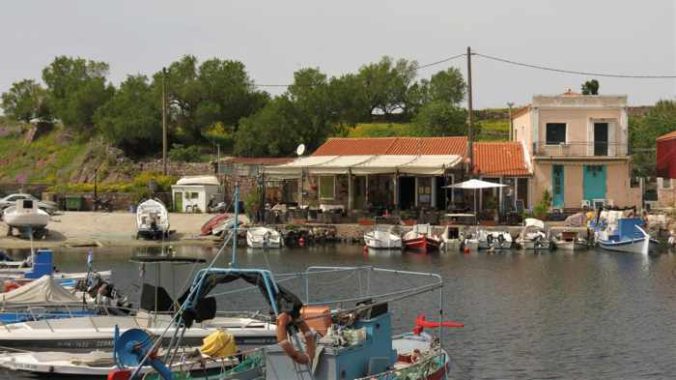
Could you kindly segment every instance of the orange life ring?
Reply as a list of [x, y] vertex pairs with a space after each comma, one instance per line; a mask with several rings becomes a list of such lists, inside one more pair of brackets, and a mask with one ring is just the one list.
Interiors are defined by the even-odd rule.
[[310, 356], [306, 353], [297, 351], [289, 340], [287, 336], [287, 330], [289, 323], [291, 320], [291, 316], [283, 312], [277, 319], [277, 342], [280, 346], [291, 359], [295, 362], [299, 364], [309, 364], [311, 360]]

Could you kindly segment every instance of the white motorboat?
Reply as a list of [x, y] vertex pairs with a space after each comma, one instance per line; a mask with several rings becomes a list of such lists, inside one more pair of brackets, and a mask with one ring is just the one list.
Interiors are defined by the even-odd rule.
[[164, 204], [160, 201], [156, 199], [149, 199], [140, 203], [137, 207], [137, 238], [141, 237], [146, 238], [154, 239], [169, 238], [169, 226], [170, 228], [168, 213]]
[[281, 236], [280, 232], [274, 229], [265, 227], [252, 227], [247, 230], [246, 237], [248, 247], [253, 248], [281, 248], [283, 244], [283, 240]]
[[389, 226], [376, 226], [374, 229], [365, 233], [363, 238], [366, 246], [371, 249], [401, 249], [403, 246], [401, 236], [393, 232], [393, 227]]
[[4, 220], [10, 228], [16, 228], [22, 233], [29, 231], [34, 238], [42, 238], [45, 234], [46, 230], [45, 228], [49, 222], [50, 218], [48, 213], [38, 208], [38, 203], [31, 199], [21, 199], [16, 201], [15, 205], [9, 207], [4, 210], [3, 215]]
[[572, 251], [583, 250], [587, 248], [588, 244], [587, 240], [580, 237], [576, 231], [571, 231], [565, 230], [560, 232], [552, 235], [551, 241], [555, 249], [560, 250], [568, 251]]
[[517, 238], [515, 242], [524, 250], [551, 250], [551, 243], [547, 235], [543, 221], [533, 218], [526, 218], [524, 222], [524, 226]]
[[[96, 350], [91, 352], [81, 353], [52, 351], [42, 352], [31, 352], [7, 353], [0, 357], [0, 367], [37, 376], [46, 376], [85, 377], [106, 378], [108, 373], [118, 367], [111, 351]], [[187, 348], [181, 351], [179, 356], [187, 358], [175, 361], [168, 367], [173, 370], [194, 368], [197, 374], [201, 374], [206, 370], [236, 365], [237, 361], [232, 358], [216, 359], [203, 355], [196, 357], [190, 357], [196, 348]], [[155, 373], [151, 366], [145, 366], [140, 371], [140, 375]], [[164, 354], [160, 350], [160, 355]]]
[[478, 249], [488, 249], [497, 250], [510, 249], [512, 245], [513, 240], [511, 234], [505, 231], [490, 231], [483, 229], [479, 229], [478, 234]]
[[[23, 350], [38, 351], [88, 351], [113, 347], [115, 325], [119, 327], [120, 333], [133, 328], [142, 328], [152, 335], [161, 335], [173, 318], [169, 315], [141, 312], [135, 316], [119, 316], [101, 315], [52, 320], [31, 321], [6, 325], [0, 331], [0, 346]], [[202, 339], [219, 329], [226, 329], [235, 336], [238, 346], [256, 346], [275, 343], [275, 324], [250, 318], [228, 317], [215, 317], [215, 318], [194, 324], [185, 331], [183, 342], [188, 346], [197, 346], [202, 343]], [[173, 323], [166, 337], [168, 341], [177, 328]]]

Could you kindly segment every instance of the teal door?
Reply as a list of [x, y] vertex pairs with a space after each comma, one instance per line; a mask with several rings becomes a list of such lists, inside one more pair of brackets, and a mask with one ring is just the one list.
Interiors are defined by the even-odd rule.
[[584, 191], [583, 195], [585, 200], [593, 201], [593, 199], [606, 199], [606, 194], [607, 188], [606, 181], [607, 173], [606, 166], [602, 165], [585, 165], [583, 169], [583, 181]]
[[552, 170], [552, 206], [556, 208], [560, 208], [564, 207], [564, 169], [563, 165], [553, 165]]

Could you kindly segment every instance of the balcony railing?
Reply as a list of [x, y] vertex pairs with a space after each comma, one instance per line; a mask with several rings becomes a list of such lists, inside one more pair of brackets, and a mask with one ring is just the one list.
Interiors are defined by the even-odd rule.
[[534, 157], [567, 157], [571, 158], [580, 157], [622, 157], [627, 156], [628, 152], [627, 145], [619, 143], [597, 142], [571, 142], [556, 144], [548, 144], [545, 142], [538, 142], [533, 144]]

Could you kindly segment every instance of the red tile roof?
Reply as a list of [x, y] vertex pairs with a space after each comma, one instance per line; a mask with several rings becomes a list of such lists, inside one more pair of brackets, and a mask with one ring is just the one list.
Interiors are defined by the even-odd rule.
[[[395, 137], [373, 138], [331, 138], [314, 152], [313, 156], [337, 155], [339, 156], [356, 155], [458, 155], [465, 158], [467, 149], [467, 138], [463, 136], [455, 136], [451, 137]], [[526, 176], [530, 174], [525, 158], [522, 145], [517, 142], [476, 142], [474, 146], [475, 160], [475, 172], [481, 175], [488, 176], [492, 175], [501, 176]]]
[[528, 176], [530, 173], [525, 158], [522, 145], [517, 142], [478, 142], [474, 144], [475, 168], [475, 173], [485, 176], [495, 175], [500, 176]]
[[676, 138], [676, 130], [674, 131], [673, 131], [664, 135], [660, 136], [655, 140], [657, 141], [664, 141], [674, 139]]
[[341, 155], [415, 155], [419, 154], [432, 155], [436, 155], [455, 154], [464, 156], [466, 153], [466, 137], [462, 136], [454, 136], [452, 137], [429, 137], [425, 138], [413, 137], [393, 137], [371, 138], [330, 138], [312, 154], [314, 156]]

